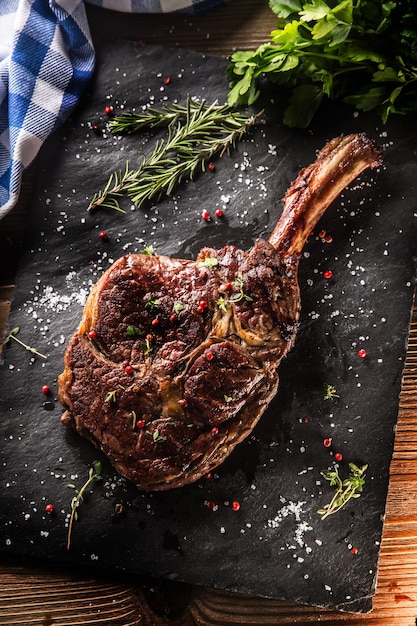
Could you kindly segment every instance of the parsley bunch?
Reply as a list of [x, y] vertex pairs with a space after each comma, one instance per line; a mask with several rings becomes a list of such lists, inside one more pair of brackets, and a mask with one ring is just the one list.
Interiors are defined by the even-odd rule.
[[228, 74], [230, 84], [229, 104], [252, 104], [259, 96], [259, 81], [262, 76], [289, 88], [290, 95], [284, 114], [284, 123], [290, 126], [307, 127], [324, 99], [339, 99], [363, 111], [376, 110], [385, 124], [390, 114], [405, 114], [417, 110], [417, 0], [270, 0], [270, 7], [278, 16], [277, 29], [271, 32], [271, 41], [262, 45], [255, 51], [237, 51], [231, 55]]

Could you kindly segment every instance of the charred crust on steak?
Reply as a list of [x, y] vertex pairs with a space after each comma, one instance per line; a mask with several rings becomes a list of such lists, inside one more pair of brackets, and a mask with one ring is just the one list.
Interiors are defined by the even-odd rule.
[[194, 482], [221, 463], [253, 429], [276, 392], [278, 385], [277, 366], [294, 344], [299, 321], [300, 301], [297, 274], [301, 250], [313, 226], [337, 195], [366, 168], [380, 164], [380, 150], [366, 135], [359, 134], [333, 139], [320, 152], [315, 162], [302, 170], [285, 195], [282, 215], [269, 240], [257, 240], [249, 253], [230, 245], [219, 249], [203, 248], [195, 261], [136, 254], [121, 257], [104, 273], [90, 292], [78, 330], [67, 345], [64, 371], [59, 377], [59, 398], [65, 409], [61, 420], [103, 451], [118, 472], [144, 490], [164, 490]]

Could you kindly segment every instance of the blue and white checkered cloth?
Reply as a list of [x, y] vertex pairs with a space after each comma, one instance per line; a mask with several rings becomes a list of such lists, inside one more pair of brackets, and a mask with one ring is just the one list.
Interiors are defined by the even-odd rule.
[[[0, 0], [0, 218], [7, 214], [17, 202], [20, 192], [23, 172], [35, 158], [45, 140], [68, 116], [76, 104], [91, 76], [94, 68], [94, 52], [83, 0]], [[153, 13], [171, 12], [198, 13], [224, 4], [229, 0], [86, 0], [89, 4], [122, 12]]]

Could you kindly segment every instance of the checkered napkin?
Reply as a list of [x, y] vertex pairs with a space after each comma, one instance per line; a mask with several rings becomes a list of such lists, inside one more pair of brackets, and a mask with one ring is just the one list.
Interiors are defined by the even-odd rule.
[[[85, 87], [94, 69], [94, 54], [83, 0], [0, 0], [0, 218], [7, 214], [18, 200], [23, 172], [34, 159], [46, 138], [67, 118]], [[90, 4], [117, 11], [150, 13], [173, 12], [196, 13], [224, 4], [229, 0], [85, 0]]]

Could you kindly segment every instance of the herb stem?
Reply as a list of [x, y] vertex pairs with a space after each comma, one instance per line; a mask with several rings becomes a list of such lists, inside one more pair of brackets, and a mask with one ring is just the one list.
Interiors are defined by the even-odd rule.
[[67, 539], [67, 550], [69, 550], [71, 546], [71, 540], [74, 522], [78, 519], [78, 508], [83, 500], [85, 492], [94, 481], [101, 480], [102, 464], [100, 461], [94, 461], [89, 471], [88, 479], [81, 488], [80, 490], [76, 490], [75, 485], [70, 484], [66, 486], [75, 489], [76, 493], [71, 502], [71, 512], [68, 526]]
[[31, 353], [44, 359], [48, 358], [47, 356], [41, 353], [35, 348], [25, 343], [16, 336], [19, 331], [19, 327], [14, 327], [9, 333], [4, 341], [5, 346], [9, 341], [13, 339], [15, 341]]

